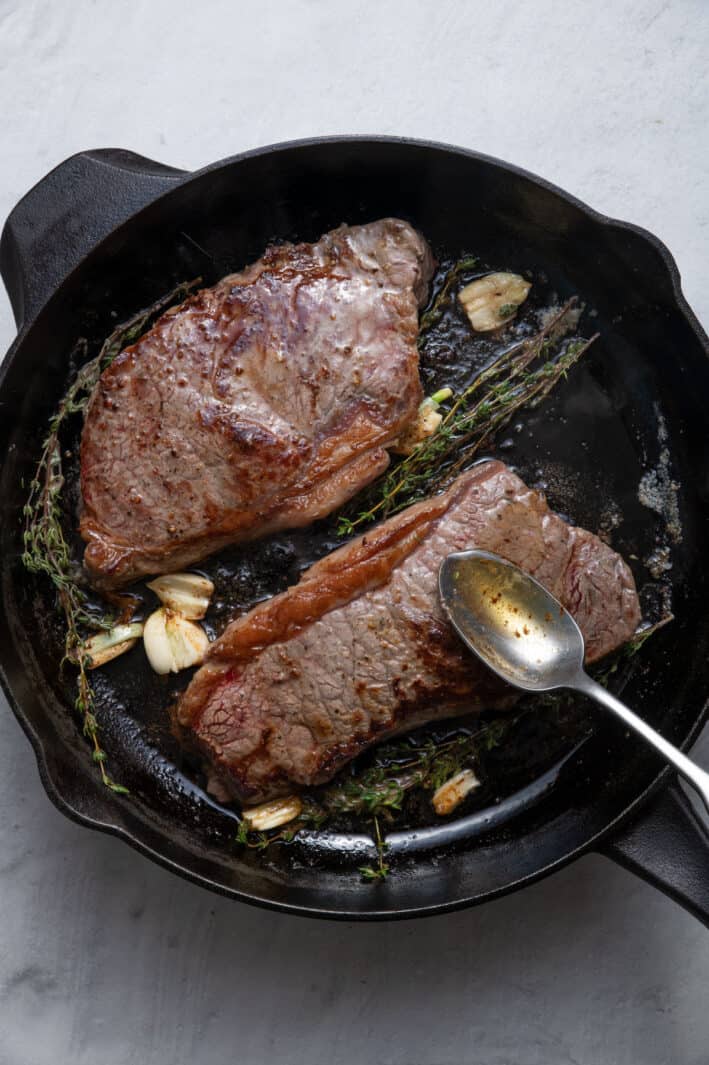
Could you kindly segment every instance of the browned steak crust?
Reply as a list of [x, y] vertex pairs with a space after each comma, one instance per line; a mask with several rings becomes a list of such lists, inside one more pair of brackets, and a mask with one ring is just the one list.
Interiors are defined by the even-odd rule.
[[632, 575], [622, 558], [592, 533], [570, 526], [548, 509], [547, 502], [501, 463], [491, 460], [462, 475], [447, 492], [405, 511], [312, 566], [296, 585], [233, 622], [211, 648], [207, 663], [196, 674], [174, 713], [183, 738], [204, 753], [229, 793], [244, 801], [259, 801], [300, 787], [324, 782], [359, 751], [387, 736], [430, 720], [510, 703], [515, 695], [463, 649], [442, 615], [437, 596], [437, 575], [441, 561], [449, 552], [474, 547], [493, 551], [524, 568], [544, 584], [572, 612], [585, 636], [587, 661], [594, 661], [628, 640], [641, 616]]
[[121, 353], [101, 377], [87, 412], [81, 446], [82, 536], [86, 541], [85, 566], [96, 583], [109, 586], [188, 565], [228, 544], [282, 528], [302, 526], [331, 512], [388, 466], [387, 449], [415, 415], [421, 399], [417, 355], [418, 307], [426, 298], [433, 262], [426, 241], [406, 222], [388, 218], [367, 225], [335, 229], [316, 243], [270, 247], [259, 262], [199, 293], [165, 314], [141, 340]]

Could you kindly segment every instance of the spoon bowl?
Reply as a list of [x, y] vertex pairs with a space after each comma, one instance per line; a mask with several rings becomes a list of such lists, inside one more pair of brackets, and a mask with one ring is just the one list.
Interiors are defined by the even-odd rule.
[[540, 692], [567, 686], [583, 667], [584, 638], [573, 617], [538, 581], [496, 555], [479, 549], [448, 555], [439, 571], [439, 589], [443, 608], [457, 632], [473, 652], [501, 677], [525, 691]]

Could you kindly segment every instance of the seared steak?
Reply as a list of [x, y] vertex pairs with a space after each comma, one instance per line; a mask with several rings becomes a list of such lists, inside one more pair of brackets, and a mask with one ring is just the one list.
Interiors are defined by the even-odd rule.
[[101, 377], [87, 412], [81, 447], [82, 535], [86, 541], [85, 566], [96, 583], [109, 586], [188, 565], [228, 544], [282, 528], [302, 526], [328, 514], [384, 470], [390, 461], [386, 449], [415, 416], [421, 399], [417, 356], [418, 307], [426, 298], [433, 262], [426, 242], [410, 225], [392, 218], [365, 225], [338, 228], [314, 244], [271, 246], [260, 261], [169, 310], [143, 338], [120, 354]]
[[587, 662], [601, 657], [630, 638], [640, 620], [640, 610], [632, 576], [623, 559], [592, 533], [570, 526], [548, 509], [547, 502], [501, 463], [491, 460], [462, 475], [446, 493], [414, 506], [318, 562], [305, 573], [298, 584], [232, 623], [210, 649], [208, 661], [196, 674], [174, 712], [182, 737], [205, 754], [228, 793], [244, 801], [259, 801], [304, 786], [325, 782], [351, 758], [376, 740], [431, 720], [511, 703], [516, 695], [465, 650], [444, 619], [438, 600], [437, 577], [441, 560], [452, 551], [475, 547], [490, 550], [521, 566], [544, 584], [573, 613], [586, 639]]

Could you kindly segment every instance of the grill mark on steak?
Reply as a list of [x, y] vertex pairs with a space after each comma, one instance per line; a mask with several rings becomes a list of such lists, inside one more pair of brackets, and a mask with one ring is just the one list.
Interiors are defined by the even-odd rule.
[[165, 572], [189, 565], [229, 544], [286, 528], [303, 526], [330, 513], [387, 468], [389, 447], [415, 417], [422, 396], [418, 373], [418, 308], [425, 300], [434, 264], [428, 245], [410, 225], [392, 218], [364, 225], [338, 227], [315, 243], [270, 247], [258, 262], [197, 293], [166, 313], [143, 338], [121, 353], [101, 376], [87, 412], [81, 447], [82, 536], [87, 543], [84, 563], [95, 585], [115, 587], [150, 573]]
[[594, 534], [570, 526], [549, 509], [543, 496], [530, 489], [502, 463], [489, 460], [459, 477], [447, 492], [408, 509], [313, 565], [295, 586], [265, 602], [231, 624], [210, 649], [206, 664], [197, 672], [172, 714], [180, 738], [203, 754], [230, 795], [249, 803], [326, 781], [351, 758], [379, 739], [439, 718], [512, 704], [518, 695], [464, 650], [444, 617], [438, 601], [437, 576], [441, 560], [452, 551], [476, 547], [496, 552], [534, 575], [573, 613], [584, 634], [589, 663], [628, 640], [641, 618], [632, 575], [623, 560]]

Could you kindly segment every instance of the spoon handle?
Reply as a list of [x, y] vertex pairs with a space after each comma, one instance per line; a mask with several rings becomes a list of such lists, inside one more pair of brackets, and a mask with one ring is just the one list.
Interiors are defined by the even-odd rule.
[[594, 699], [608, 708], [659, 752], [700, 795], [709, 812], [709, 775], [619, 700], [585, 673], [581, 673], [570, 686]]

